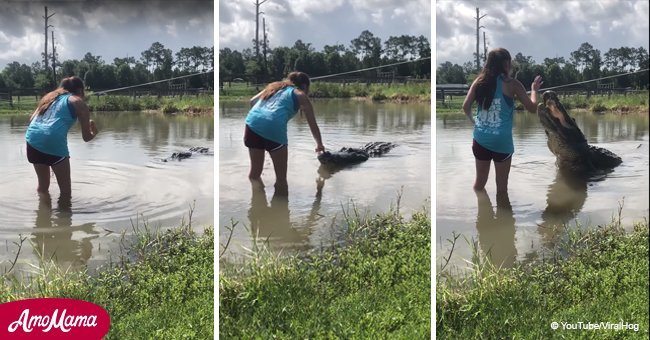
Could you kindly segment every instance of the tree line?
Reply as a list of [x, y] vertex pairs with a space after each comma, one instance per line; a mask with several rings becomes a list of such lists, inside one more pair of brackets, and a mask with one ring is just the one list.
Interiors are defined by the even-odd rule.
[[[649, 69], [649, 58], [648, 51], [642, 47], [637, 48], [629, 47], [611, 48], [603, 54], [586, 41], [576, 50], [570, 53], [570, 57], [567, 61], [564, 57], [545, 58], [541, 64], [537, 63], [531, 56], [525, 56], [521, 53], [517, 53], [513, 59], [513, 75], [528, 88], [536, 75], [541, 75], [544, 79], [544, 87], [550, 87], [570, 84], [633, 71]], [[462, 66], [447, 61], [437, 66], [436, 84], [471, 84], [478, 75], [473, 61], [466, 62]], [[636, 74], [602, 80], [599, 84], [608, 84], [616, 88], [624, 88], [647, 89], [649, 82], [649, 72], [642, 72]], [[597, 88], [597, 82], [593, 82], [580, 85], [584, 88]]]
[[[219, 50], [219, 74], [220, 82], [229, 81], [237, 78], [258, 83], [282, 79], [291, 71], [303, 71], [312, 77], [328, 75], [352, 71], [379, 66], [431, 57], [431, 50], [429, 40], [423, 35], [417, 36], [403, 35], [390, 37], [384, 42], [368, 30], [364, 30], [357, 38], [353, 39], [347, 47], [342, 44], [330, 45], [325, 45], [321, 51], [317, 51], [311, 44], [298, 39], [292, 47], [281, 46], [273, 48], [268, 48], [268, 39], [263, 39], [261, 52], [257, 56], [252, 48], [247, 48], [240, 51], [223, 48]], [[431, 78], [431, 59], [415, 62], [398, 65], [381, 69], [380, 72], [393, 72], [398, 76], [408, 76], [418, 78]], [[366, 76], [377, 75], [377, 70], [367, 71]]]
[[[101, 56], [97, 56], [87, 52], [81, 60], [71, 59], [59, 62], [54, 65], [58, 83], [62, 78], [70, 76], [79, 76], [91, 90], [103, 90], [142, 84], [153, 81], [161, 80], [208, 71], [214, 69], [214, 47], [208, 47], [194, 46], [190, 48], [182, 48], [174, 54], [172, 50], [167, 48], [159, 42], [154, 42], [148, 49], [142, 52], [138, 60], [134, 57], [114, 58], [112, 63], [105, 62]], [[0, 88], [29, 89], [50, 89], [54, 87], [52, 76], [52, 65], [45, 66], [43, 62], [37, 62], [27, 65], [14, 61], [6, 66], [0, 74]], [[185, 84], [189, 88], [211, 88], [213, 83], [213, 73], [205, 76], [188, 77]]]

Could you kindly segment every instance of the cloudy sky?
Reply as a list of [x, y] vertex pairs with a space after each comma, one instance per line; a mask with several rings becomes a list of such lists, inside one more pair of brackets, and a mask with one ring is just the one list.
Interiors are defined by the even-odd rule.
[[[381, 39], [382, 43], [391, 36], [408, 35], [424, 35], [432, 44], [431, 33], [431, 0], [269, 0], [260, 6], [266, 20], [267, 36], [271, 47], [286, 46], [291, 47], [298, 38], [306, 43], [311, 43], [314, 48], [319, 51], [326, 45], [342, 44], [348, 48], [351, 40], [357, 38], [363, 30], [368, 30]], [[254, 0], [232, 0], [228, 1], [219, 1], [219, 48], [228, 48], [240, 51], [245, 48], [252, 48], [255, 34], [255, 11]], [[262, 20], [260, 16], [260, 40], [262, 29]]]
[[[48, 24], [53, 26], [56, 50], [61, 60], [72, 59], [82, 59], [86, 52], [101, 56], [105, 62], [112, 63], [115, 57], [135, 56], [138, 60], [142, 52], [158, 41], [175, 54], [183, 47], [201, 46], [206, 47], [214, 46], [214, 2], [210, 0], [185, 0], [181, 1], [155, 0], [128, 1], [124, 0], [98, 1], [94, 0], [42, 1], [14, 1], [0, 0], [0, 71], [9, 63], [16, 61], [29, 65], [40, 60], [44, 47], [44, 6], [48, 6], [48, 14], [57, 13], [49, 19]], [[48, 33], [48, 51], [51, 51], [51, 33]]]
[[438, 0], [435, 7], [436, 25], [436, 65], [448, 61], [461, 65], [471, 60], [476, 49], [476, 7], [480, 7], [480, 15], [487, 14], [479, 23], [486, 28], [481, 29], [480, 51], [483, 51], [483, 30], [485, 30], [488, 49], [503, 47], [509, 50], [512, 56], [519, 52], [526, 56], [532, 56], [537, 63], [542, 63], [545, 57], [563, 57], [568, 60], [571, 52], [577, 50], [583, 42], [587, 42], [601, 51], [601, 56], [611, 48], [628, 47], [643, 47], [648, 51], [649, 39], [649, 1], [591, 0], [573, 1], [545, 0], [523, 1], [482, 1]]

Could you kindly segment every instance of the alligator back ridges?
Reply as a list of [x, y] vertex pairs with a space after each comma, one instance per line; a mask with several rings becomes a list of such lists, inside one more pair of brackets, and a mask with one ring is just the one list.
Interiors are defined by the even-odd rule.
[[195, 146], [197, 147], [192, 147], [187, 150], [189, 151], [185, 151], [177, 152], [172, 153], [171, 157], [167, 159], [162, 159], [163, 162], [167, 162], [168, 160], [169, 159], [181, 161], [181, 160], [186, 159], [192, 157], [192, 155], [197, 154], [211, 155], [213, 154], [208, 147], [203, 147]]
[[336, 152], [327, 151], [322, 153], [318, 156], [318, 160], [325, 165], [332, 165], [341, 166], [357, 164], [365, 161], [371, 157], [378, 157], [383, 155], [388, 152], [393, 148], [397, 146], [396, 144], [388, 142], [370, 142], [360, 148], [354, 148], [344, 147]]

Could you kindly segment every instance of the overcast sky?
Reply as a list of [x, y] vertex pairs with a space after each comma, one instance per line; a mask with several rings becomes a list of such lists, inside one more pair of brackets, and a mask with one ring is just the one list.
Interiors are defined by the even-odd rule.
[[[214, 2], [210, 0], [150, 0], [128, 1], [124, 0], [98, 1], [91, 0], [45, 1], [14, 1], [0, 0], [0, 71], [9, 63], [16, 61], [29, 65], [40, 60], [44, 47], [44, 6], [48, 6], [48, 14], [57, 13], [49, 19], [48, 24], [53, 26], [56, 50], [60, 60], [73, 59], [82, 59], [86, 52], [101, 56], [105, 62], [112, 63], [115, 57], [133, 56], [138, 60], [142, 52], [150, 47], [156, 41], [161, 43], [175, 54], [180, 48], [197, 46], [208, 47], [214, 46]], [[51, 51], [51, 33], [48, 33], [48, 51]]]
[[436, 65], [449, 61], [460, 65], [471, 60], [476, 49], [476, 7], [480, 7], [480, 15], [487, 14], [479, 23], [486, 28], [480, 30], [480, 50], [483, 54], [483, 30], [485, 30], [488, 49], [502, 47], [508, 49], [513, 57], [519, 52], [526, 56], [532, 56], [537, 63], [542, 63], [544, 58], [563, 57], [568, 61], [570, 53], [578, 49], [582, 43], [587, 42], [600, 51], [601, 56], [611, 48], [630, 47], [649, 49], [649, 0], [630, 1], [610, 0], [555, 1], [549, 0], [519, 1], [484, 1], [438, 0], [435, 7], [436, 23]]
[[[346, 47], [350, 47], [350, 41], [358, 37], [363, 30], [368, 30], [381, 39], [382, 43], [391, 36], [410, 35], [424, 35], [432, 45], [431, 30], [431, 0], [269, 0], [259, 7], [264, 14], [260, 16], [260, 40], [262, 29], [262, 16], [266, 18], [266, 26], [270, 47], [293, 46], [296, 40], [301, 40], [305, 43], [311, 43], [316, 50], [321, 51], [324, 45], [342, 44]], [[255, 11], [254, 0], [233, 0], [229, 1], [219, 1], [219, 48], [227, 48], [240, 51], [246, 48], [252, 48], [255, 35]]]

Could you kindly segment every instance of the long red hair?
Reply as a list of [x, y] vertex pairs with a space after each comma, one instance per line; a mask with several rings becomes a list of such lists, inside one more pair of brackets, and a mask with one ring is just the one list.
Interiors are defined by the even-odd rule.
[[33, 113], [31, 118], [37, 115], [41, 115], [47, 111], [47, 110], [56, 99], [59, 96], [66, 93], [79, 93], [79, 90], [84, 90], [84, 83], [78, 76], [73, 76], [62, 79], [58, 88], [48, 93], [42, 97], [36, 109]]
[[310, 79], [308, 75], [302, 72], [292, 72], [288, 75], [286, 80], [274, 82], [267, 85], [264, 89], [260, 98], [263, 100], [265, 100], [271, 97], [280, 90], [285, 88], [288, 86], [295, 86], [302, 89], [309, 89], [310, 83]]

